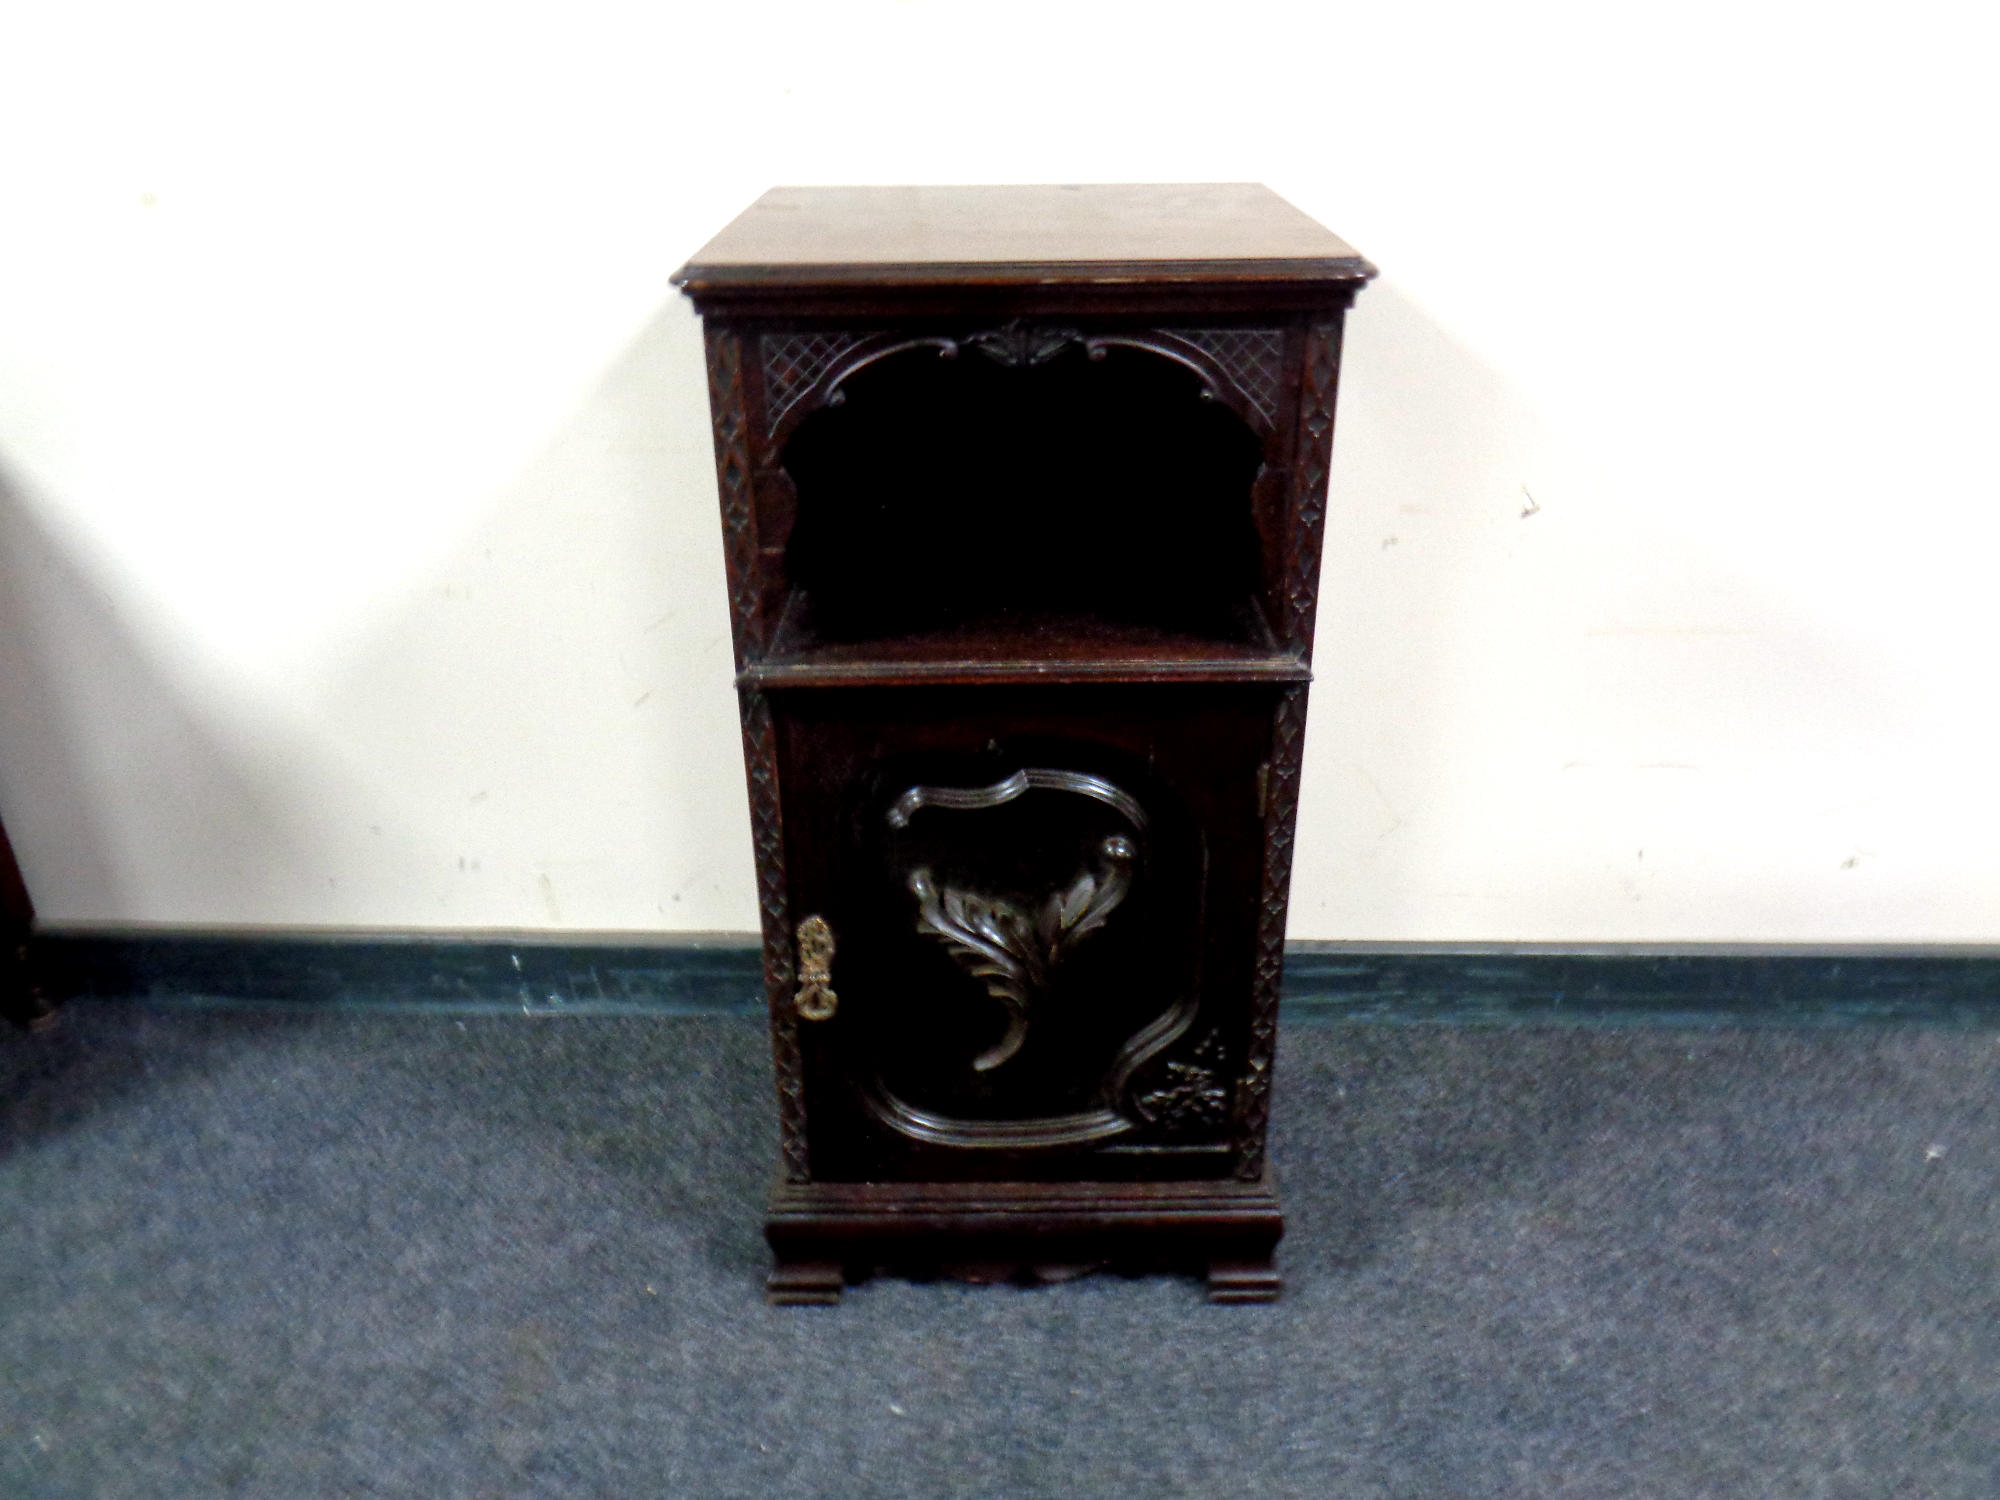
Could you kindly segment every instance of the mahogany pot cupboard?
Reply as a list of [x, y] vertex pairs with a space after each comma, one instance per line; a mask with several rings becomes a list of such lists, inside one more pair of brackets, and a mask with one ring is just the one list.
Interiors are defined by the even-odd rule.
[[1218, 1302], [1274, 1298], [1281, 1213], [1265, 1153], [1275, 1028], [1343, 315], [1374, 268], [1317, 223], [1258, 185], [776, 189], [759, 199], [676, 274], [703, 320], [781, 1126], [781, 1163], [767, 1218], [773, 1302], [836, 1302], [846, 1281], [875, 1272], [1050, 1276], [1095, 1266], [1198, 1269]]

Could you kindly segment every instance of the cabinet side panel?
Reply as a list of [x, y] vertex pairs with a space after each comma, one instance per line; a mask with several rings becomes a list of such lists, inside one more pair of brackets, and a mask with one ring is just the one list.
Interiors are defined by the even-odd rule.
[[762, 638], [757, 569], [758, 549], [752, 498], [752, 463], [741, 335], [731, 326], [709, 322], [705, 329], [709, 390], [735, 659], [738, 670], [761, 651]]
[[1307, 327], [1299, 399], [1297, 438], [1291, 482], [1292, 513], [1288, 548], [1283, 622], [1280, 628], [1286, 645], [1304, 657], [1310, 654], [1313, 640], [1342, 339], [1344, 314], [1338, 312]]
[[810, 1181], [804, 1077], [791, 991], [794, 977], [793, 948], [784, 865], [784, 841], [779, 784], [777, 741], [769, 700], [759, 692], [741, 694], [742, 725], [762, 929], [764, 969], [780, 1117], [783, 1169], [786, 1182]]

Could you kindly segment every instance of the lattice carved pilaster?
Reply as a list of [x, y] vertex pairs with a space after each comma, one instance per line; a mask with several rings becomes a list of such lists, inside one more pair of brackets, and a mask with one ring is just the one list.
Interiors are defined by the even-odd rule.
[[709, 388], [735, 657], [739, 669], [760, 643], [760, 617], [756, 577], [757, 544], [752, 492], [752, 470], [740, 335], [725, 326], [709, 325], [706, 336]]
[[1304, 684], [1285, 689], [1275, 714], [1266, 806], [1256, 953], [1245, 1062], [1237, 1085], [1234, 1113], [1235, 1174], [1241, 1180], [1256, 1180], [1264, 1174], [1270, 1086], [1282, 976], [1287, 912], [1300, 781], [1307, 695]]
[[810, 1181], [803, 1064], [792, 997], [794, 973], [792, 937], [783, 867], [784, 839], [779, 791], [776, 734], [768, 699], [762, 693], [744, 692], [740, 700], [763, 942], [763, 959], [779, 1107], [783, 1169], [787, 1182]]
[[1295, 510], [1286, 586], [1284, 632], [1286, 645], [1304, 654], [1311, 650], [1318, 589], [1342, 335], [1340, 321], [1317, 323], [1307, 330], [1300, 408], [1300, 425], [1292, 482]]

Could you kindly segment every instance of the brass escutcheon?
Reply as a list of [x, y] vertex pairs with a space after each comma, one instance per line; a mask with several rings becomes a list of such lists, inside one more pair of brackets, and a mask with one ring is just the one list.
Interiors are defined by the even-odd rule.
[[795, 993], [795, 1008], [801, 1018], [811, 1021], [824, 1021], [834, 1017], [839, 1000], [831, 985], [830, 965], [835, 954], [835, 941], [829, 924], [820, 915], [810, 915], [800, 922], [796, 930], [799, 967], [798, 987]]

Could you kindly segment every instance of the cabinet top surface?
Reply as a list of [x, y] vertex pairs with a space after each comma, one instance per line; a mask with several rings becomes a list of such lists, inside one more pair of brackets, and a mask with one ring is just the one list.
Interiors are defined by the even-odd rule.
[[772, 189], [720, 232], [673, 279], [693, 292], [723, 286], [1075, 284], [1164, 280], [1359, 282], [1374, 269], [1343, 241], [1267, 188], [1257, 184], [1162, 185], [783, 187]]

